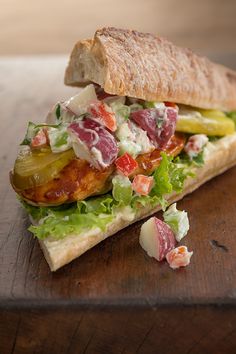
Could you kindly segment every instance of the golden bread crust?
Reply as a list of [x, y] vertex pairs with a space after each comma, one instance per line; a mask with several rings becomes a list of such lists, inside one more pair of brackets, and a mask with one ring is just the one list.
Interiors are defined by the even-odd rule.
[[104, 28], [95, 32], [94, 40], [81, 41], [76, 44], [72, 52], [65, 76], [65, 84], [79, 86], [90, 82], [94, 82], [102, 86], [106, 92], [117, 95], [134, 97], [150, 101], [169, 101], [209, 109], [219, 109], [227, 111], [236, 109], [236, 72], [221, 65], [212, 62], [206, 58], [194, 54], [190, 49], [177, 47], [167, 40], [148, 33], [140, 33], [135, 31], [112, 28]]

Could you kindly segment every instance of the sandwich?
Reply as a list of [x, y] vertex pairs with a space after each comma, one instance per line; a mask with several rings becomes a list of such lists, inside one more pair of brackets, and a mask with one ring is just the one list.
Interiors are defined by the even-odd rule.
[[29, 215], [32, 223], [29, 229], [38, 240], [52, 272], [78, 257], [95, 245], [133, 223], [155, 213], [188, 194], [210, 179], [236, 164], [236, 143], [235, 122], [236, 96], [236, 72], [195, 54], [191, 50], [177, 47], [165, 39], [149, 34], [113, 28], [104, 28], [96, 31], [93, 39], [79, 41], [73, 48], [65, 74], [65, 84], [78, 87], [78, 93], [65, 101], [56, 103], [41, 124], [29, 123], [10, 177], [11, 184]]

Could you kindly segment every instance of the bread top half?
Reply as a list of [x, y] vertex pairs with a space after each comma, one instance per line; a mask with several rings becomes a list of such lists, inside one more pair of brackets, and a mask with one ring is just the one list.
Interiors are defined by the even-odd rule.
[[136, 31], [110, 28], [97, 29], [93, 39], [78, 41], [73, 49], [65, 75], [65, 84], [72, 86], [82, 86], [92, 82], [100, 85], [107, 93], [122, 96], [127, 96], [152, 101], [168, 101], [208, 109], [219, 109], [225, 111], [230, 111], [236, 109], [236, 72], [221, 65], [212, 62], [206, 58], [196, 55], [189, 49], [176, 46], [167, 40], [148, 33], [141, 33]]

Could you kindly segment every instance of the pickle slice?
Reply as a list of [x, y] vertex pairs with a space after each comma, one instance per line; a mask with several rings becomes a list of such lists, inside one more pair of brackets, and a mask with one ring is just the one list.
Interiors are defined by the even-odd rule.
[[217, 110], [199, 110], [197, 111], [187, 111], [186, 115], [185, 112], [179, 114], [176, 127], [176, 131], [188, 133], [199, 134], [205, 134], [209, 136], [222, 136], [234, 133], [235, 131], [235, 127], [233, 121], [229, 118], [222, 112]]
[[19, 190], [23, 190], [36, 187], [37, 186], [42, 185], [55, 178], [58, 174], [72, 159], [76, 158], [73, 149], [68, 150], [60, 153], [52, 153], [51, 149], [49, 148], [38, 150], [32, 150], [28, 147], [21, 148], [21, 150], [15, 162], [12, 178], [13, 185]]
[[202, 116], [210, 118], [217, 118], [224, 117], [222, 118], [226, 117], [227, 118], [226, 114], [223, 112], [219, 110], [213, 110], [199, 109], [198, 111], [200, 112]]

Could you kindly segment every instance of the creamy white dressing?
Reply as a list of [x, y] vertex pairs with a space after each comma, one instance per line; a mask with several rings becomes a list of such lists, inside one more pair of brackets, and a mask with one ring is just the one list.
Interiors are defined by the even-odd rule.
[[[146, 132], [130, 120], [126, 121], [124, 116], [120, 118], [116, 113], [116, 119], [118, 124], [118, 128], [116, 132], [120, 154], [127, 152], [135, 158], [140, 154], [148, 153], [154, 150], [155, 148], [148, 136]], [[90, 103], [97, 101], [97, 97], [94, 85], [92, 84], [87, 86], [76, 95], [72, 97], [63, 103], [60, 102], [53, 107], [47, 118], [47, 123], [58, 123], [56, 112], [58, 104], [60, 104], [60, 122], [70, 122], [75, 120], [76, 116], [87, 112]], [[66, 128], [49, 128], [48, 132], [51, 147], [53, 152], [61, 152], [73, 147], [77, 157], [84, 159], [96, 167], [107, 167], [103, 160], [101, 151], [93, 147], [90, 149], [72, 133], [70, 131], [67, 143], [56, 147], [56, 142], [58, 138]], [[196, 110], [180, 105], [179, 108], [179, 115], [182, 119], [191, 117], [191, 121], [202, 119], [202, 114]], [[115, 114], [115, 107], [123, 108], [121, 106], [128, 108], [126, 105], [125, 107], [126, 97], [122, 96], [114, 96], [103, 99], [109, 105]], [[205, 147], [205, 153], [206, 157], [215, 146], [210, 143], [207, 144], [207, 137], [199, 134], [195, 142], [198, 150]], [[163, 116], [160, 120], [164, 123], [167, 118], [167, 109], [163, 102], [152, 102], [154, 108], [158, 109]], [[95, 130], [87, 129], [87, 131], [94, 135], [94, 146], [99, 140], [99, 136]], [[197, 155], [196, 151], [192, 150], [186, 145], [185, 149], [191, 158]], [[213, 124], [213, 120], [204, 116], [204, 120], [209, 127]], [[133, 98], [128, 98], [129, 102], [137, 105], [138, 100]], [[161, 134], [161, 129], [158, 129], [157, 134]], [[80, 124], [78, 117], [77, 119], [78, 124]]]
[[99, 150], [94, 147], [92, 147], [91, 152], [91, 153], [93, 157], [94, 164], [97, 165], [96, 161], [97, 161], [99, 165], [98, 167], [100, 166], [104, 168], [108, 167], [108, 163], [107, 165], [103, 160], [103, 158], [100, 150]]
[[116, 219], [121, 219], [126, 221], [130, 221], [130, 222], [134, 220], [135, 216], [135, 212], [133, 210], [130, 206], [126, 206], [122, 208], [118, 208], [120, 209], [116, 211], [115, 215]]
[[151, 142], [147, 135], [147, 132], [137, 126], [135, 123], [131, 122], [130, 121], [131, 128], [135, 135], [135, 140], [136, 144], [140, 146], [140, 153], [142, 154], [147, 153], [155, 149], [154, 145]]
[[176, 203], [174, 203], [163, 214], [164, 220], [170, 227], [174, 233], [177, 241], [180, 242], [181, 239], [186, 236], [189, 229], [189, 221], [188, 216], [186, 211], [181, 211], [176, 209]]
[[87, 112], [87, 109], [90, 103], [97, 100], [95, 89], [93, 84], [87, 86], [81, 91], [76, 95], [72, 97], [66, 102], [65, 101], [65, 106], [70, 109], [70, 111], [74, 113], [77, 116]]
[[113, 184], [118, 183], [120, 187], [128, 187], [132, 184], [131, 183], [128, 177], [123, 175], [117, 174], [113, 177], [112, 182]]
[[160, 110], [163, 110], [163, 113], [165, 111], [166, 107], [164, 103], [165, 102], [154, 102], [154, 108], [156, 108]]
[[118, 144], [121, 150], [121, 153], [127, 152], [134, 156], [134, 157], [140, 154], [148, 153], [154, 149], [154, 145], [151, 142], [147, 135], [147, 132], [138, 127], [135, 123], [134, 123], [130, 121], [128, 123], [126, 122], [120, 125], [116, 134], [117, 138], [121, 141]]
[[73, 149], [75, 153], [76, 157], [83, 159], [87, 161], [92, 164], [93, 164], [93, 159], [91, 155], [90, 151], [85, 143], [82, 142], [77, 135], [70, 130], [68, 130], [71, 140]]
[[[51, 149], [53, 153], [57, 153], [68, 150], [69, 149], [72, 147], [72, 143], [71, 139], [69, 135], [67, 135], [67, 126], [64, 126], [59, 129], [59, 128], [48, 127], [48, 136], [50, 144]], [[62, 138], [63, 134], [66, 134], [67, 136], [66, 143], [64, 144], [59, 144], [58, 141]]]
[[130, 141], [134, 142], [136, 137], [135, 132], [133, 132], [130, 128], [128, 123], [126, 122], [122, 124], [121, 124], [118, 129], [116, 133], [117, 138], [121, 141], [123, 140]]
[[[147, 153], [151, 151], [155, 148], [148, 137], [147, 132], [138, 127], [134, 122], [126, 121], [128, 115], [130, 111], [129, 107], [124, 105], [127, 97], [121, 96], [112, 96], [104, 99], [104, 102], [109, 105], [111, 110], [115, 113], [118, 126], [116, 133], [116, 137], [118, 138], [118, 146], [121, 154], [127, 152], [135, 157], [141, 154]], [[93, 84], [87, 86], [80, 92], [63, 103], [60, 102], [60, 110], [57, 103], [48, 116], [48, 123], [65, 122], [70, 123], [73, 121], [80, 115], [88, 112], [90, 103], [97, 101], [96, 91]], [[60, 152], [66, 150], [72, 146], [77, 157], [84, 159], [97, 167], [99, 165], [103, 167], [107, 167], [102, 158], [101, 152], [95, 148], [89, 149], [86, 144], [79, 140], [75, 134], [68, 129], [69, 136], [66, 144], [56, 147], [56, 141], [61, 133], [55, 128], [49, 129], [50, 143], [53, 152]], [[95, 130], [87, 129], [88, 132], [94, 135], [94, 146], [99, 141], [99, 137]], [[155, 102], [154, 107], [164, 111], [166, 110], [165, 104], [162, 102]], [[56, 116], [57, 108], [60, 113], [60, 120]], [[130, 98], [129, 102], [138, 102], [138, 100]], [[77, 118], [77, 123], [80, 124], [80, 119]]]
[[[46, 124], [51, 124], [66, 123], [70, 123], [75, 119], [75, 115], [66, 108], [64, 103], [63, 102], [59, 102], [57, 103], [56, 103], [48, 114], [46, 118]], [[59, 106], [60, 115], [61, 116], [57, 117], [57, 113], [58, 107]]]
[[191, 159], [196, 156], [202, 151], [204, 147], [208, 142], [209, 141], [208, 137], [204, 134], [195, 134], [190, 137], [187, 143], [184, 148], [185, 152], [188, 154]]
[[127, 152], [128, 153], [132, 156], [134, 157], [138, 156], [141, 152], [141, 149], [140, 145], [136, 144], [135, 142], [126, 140], [122, 140], [121, 142], [118, 142], [119, 154], [121, 155]]

